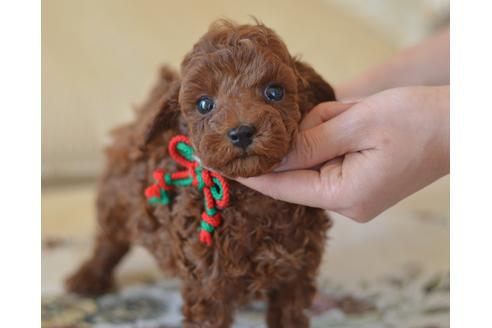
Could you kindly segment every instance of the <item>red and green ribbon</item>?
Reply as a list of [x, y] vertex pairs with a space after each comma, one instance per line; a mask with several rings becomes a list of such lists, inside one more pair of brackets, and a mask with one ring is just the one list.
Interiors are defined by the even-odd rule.
[[171, 201], [169, 192], [176, 187], [187, 187], [192, 185], [204, 194], [204, 211], [202, 212], [200, 226], [200, 241], [210, 246], [212, 245], [212, 235], [215, 230], [221, 223], [221, 210], [228, 206], [229, 200], [229, 186], [227, 182], [220, 174], [206, 169], [197, 161], [193, 155], [194, 151], [188, 138], [183, 135], [179, 135], [172, 138], [168, 146], [170, 156], [176, 163], [185, 168], [185, 170], [172, 173], [167, 172], [163, 169], [158, 169], [154, 171], [153, 176], [155, 183], [144, 190], [149, 204], [153, 204], [168, 205]]

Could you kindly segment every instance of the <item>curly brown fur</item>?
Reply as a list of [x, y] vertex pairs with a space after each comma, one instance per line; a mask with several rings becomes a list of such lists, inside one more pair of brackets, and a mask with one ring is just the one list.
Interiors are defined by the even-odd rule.
[[[99, 230], [93, 255], [67, 282], [67, 290], [82, 294], [96, 295], [108, 291], [112, 285], [112, 271], [133, 243], [145, 246], [155, 257], [160, 266], [180, 276], [183, 280], [184, 322], [185, 327], [230, 327], [236, 306], [254, 298], [262, 297], [268, 300], [267, 322], [269, 327], [307, 327], [309, 323], [304, 311], [308, 307], [315, 292], [314, 281], [325, 245], [326, 233], [332, 223], [322, 210], [282, 202], [262, 195], [231, 180], [231, 205], [223, 211], [223, 222], [214, 234], [212, 247], [205, 246], [198, 239], [199, 218], [203, 208], [202, 196], [194, 188], [182, 188], [174, 192], [170, 206], [148, 206], [143, 190], [152, 182], [152, 171], [163, 167], [171, 171], [178, 169], [169, 157], [166, 146], [172, 136], [183, 133], [188, 134], [203, 164], [230, 177], [258, 175], [269, 171], [287, 154], [301, 118], [316, 104], [335, 99], [332, 88], [310, 67], [290, 56], [285, 45], [272, 30], [259, 23], [255, 25], [239, 25], [226, 21], [219, 21], [198, 41], [182, 62], [181, 77], [168, 68], [163, 68], [158, 82], [146, 103], [137, 112], [135, 121], [114, 131], [114, 144], [107, 150], [108, 164], [101, 181], [97, 203]], [[254, 141], [245, 151], [233, 146], [224, 134], [239, 124], [246, 124], [256, 127]], [[264, 100], [263, 89], [272, 82], [285, 87], [285, 97], [274, 104]], [[214, 97], [217, 107], [204, 116], [196, 111], [196, 100], [203, 95]]]

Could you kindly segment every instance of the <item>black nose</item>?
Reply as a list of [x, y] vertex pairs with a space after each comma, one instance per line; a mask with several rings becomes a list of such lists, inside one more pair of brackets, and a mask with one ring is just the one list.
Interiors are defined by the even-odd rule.
[[250, 126], [243, 125], [236, 128], [234, 128], [228, 131], [227, 135], [233, 145], [239, 147], [243, 149], [245, 149], [252, 143], [255, 131], [255, 128]]

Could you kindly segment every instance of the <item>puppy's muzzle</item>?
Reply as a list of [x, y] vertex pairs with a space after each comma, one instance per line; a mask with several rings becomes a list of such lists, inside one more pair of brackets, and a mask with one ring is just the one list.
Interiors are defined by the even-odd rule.
[[254, 127], [247, 125], [241, 125], [241, 126], [228, 130], [227, 136], [233, 145], [240, 148], [244, 150], [253, 142], [256, 130]]

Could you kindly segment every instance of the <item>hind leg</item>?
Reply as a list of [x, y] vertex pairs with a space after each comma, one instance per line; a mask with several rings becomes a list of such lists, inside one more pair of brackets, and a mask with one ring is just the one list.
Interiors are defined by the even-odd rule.
[[104, 184], [99, 193], [97, 204], [97, 208], [99, 228], [96, 236], [92, 254], [90, 258], [80, 266], [81, 267], [64, 282], [67, 290], [75, 293], [90, 296], [94, 296], [102, 294], [109, 291], [113, 286], [113, 271], [119, 262], [130, 249], [129, 236], [126, 226], [128, 211], [117, 201], [118, 197], [111, 197], [112, 184]]
[[97, 237], [91, 258], [82, 264], [78, 270], [66, 280], [66, 288], [68, 291], [83, 295], [94, 296], [102, 294], [109, 291], [113, 286], [113, 270], [128, 251], [130, 247], [128, 242], [117, 240], [112, 236], [101, 231]]

